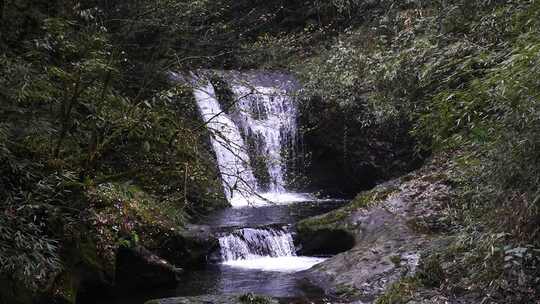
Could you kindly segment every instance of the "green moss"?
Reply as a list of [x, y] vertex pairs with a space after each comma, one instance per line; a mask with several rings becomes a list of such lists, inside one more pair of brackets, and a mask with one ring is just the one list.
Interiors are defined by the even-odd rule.
[[418, 279], [414, 278], [404, 278], [399, 281], [391, 285], [386, 291], [383, 295], [376, 299], [375, 304], [403, 304], [407, 303], [413, 296], [416, 291], [420, 286]]
[[399, 267], [401, 264], [401, 256], [399, 255], [394, 255], [390, 257], [390, 261], [397, 267]]
[[343, 284], [340, 284], [336, 286], [336, 288], [335, 292], [338, 297], [343, 298], [352, 298], [358, 295], [358, 289], [357, 289], [352, 286]]
[[408, 220], [407, 219], [406, 225], [412, 230], [417, 233], [422, 234], [428, 234], [432, 233], [432, 231], [429, 224], [425, 222], [426, 221], [420, 218], [412, 218]]
[[313, 217], [300, 221], [297, 225], [297, 229], [302, 232], [306, 232], [323, 229], [342, 229], [351, 232], [352, 228], [347, 223], [347, 218], [353, 213], [364, 208], [369, 208], [382, 202], [397, 190], [394, 186], [380, 186], [370, 191], [363, 192], [357, 195], [348, 205], [325, 214]]
[[268, 298], [263, 296], [256, 295], [252, 293], [246, 293], [248, 294], [241, 295], [239, 298], [240, 302], [246, 304], [270, 304], [271, 302], [272, 301]]
[[445, 279], [446, 275], [444, 270], [441, 264], [441, 259], [439, 255], [431, 255], [421, 260], [418, 269], [417, 276], [420, 281], [424, 286], [431, 287], [439, 287]]

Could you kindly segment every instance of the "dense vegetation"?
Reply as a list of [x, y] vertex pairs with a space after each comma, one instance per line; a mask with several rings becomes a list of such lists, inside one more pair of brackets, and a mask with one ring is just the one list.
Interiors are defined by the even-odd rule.
[[307, 94], [316, 97], [318, 102], [327, 103], [330, 110], [321, 119], [341, 117], [345, 113], [350, 118], [348, 128], [370, 132], [375, 128], [388, 134], [404, 128], [416, 139], [419, 152], [426, 149], [434, 153], [447, 153], [460, 164], [455, 182], [455, 196], [449, 206], [453, 224], [460, 236], [442, 262], [452, 264], [450, 277], [437, 283], [450, 290], [461, 288], [480, 291], [486, 301], [526, 303], [538, 297], [539, 235], [540, 130], [539, 75], [539, 23], [540, 3], [536, 1], [450, 1], [427, 3], [409, 1], [401, 7], [390, 1], [380, 15], [340, 33], [331, 44], [298, 68], [305, 77]]
[[[431, 153], [447, 153], [461, 164], [452, 205], [454, 229], [462, 231], [461, 246], [451, 259], [460, 275], [490, 292], [492, 301], [526, 301], [537, 295], [540, 210], [540, 2], [535, 0], [463, 0], [411, 1], [369, 0], [295, 1], [171, 0], [135, 1], [8, 0], [0, 2], [0, 116], [0, 300], [7, 301], [15, 292], [23, 304], [37, 293], [48, 293], [66, 284], [64, 275], [80, 264], [99, 264], [106, 276], [113, 272], [114, 250], [125, 239], [151, 239], [147, 227], [157, 223], [165, 229], [181, 226], [199, 212], [225, 205], [215, 167], [189, 88], [168, 83], [166, 71], [205, 68], [235, 69], [254, 68], [287, 69], [296, 73], [305, 85], [302, 96], [304, 135], [317, 143], [313, 145], [341, 162], [335, 172], [351, 178], [361, 170], [373, 172], [358, 181], [365, 184], [390, 178], [418, 165], [418, 160]], [[55, 295], [73, 301], [74, 294]], [[355, 191], [356, 182], [344, 192]]]

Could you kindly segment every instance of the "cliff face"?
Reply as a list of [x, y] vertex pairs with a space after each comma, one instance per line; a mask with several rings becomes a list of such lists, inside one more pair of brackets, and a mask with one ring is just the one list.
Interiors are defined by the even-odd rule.
[[356, 113], [328, 105], [319, 100], [303, 101], [300, 122], [300, 129], [302, 133], [302, 140], [306, 163], [305, 174], [308, 178], [310, 190], [314, 192], [320, 191], [324, 194], [334, 197], [353, 197], [361, 190], [367, 190], [382, 182], [395, 178], [421, 166], [422, 156], [415, 152], [415, 141], [409, 133], [410, 128], [403, 122], [398, 122], [368, 127], [362, 126], [361, 122], [355, 120]]

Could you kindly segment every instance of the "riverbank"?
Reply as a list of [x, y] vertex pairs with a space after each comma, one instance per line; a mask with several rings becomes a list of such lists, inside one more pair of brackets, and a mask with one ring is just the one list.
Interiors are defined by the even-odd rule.
[[465, 206], [462, 197], [470, 185], [466, 175], [471, 170], [470, 153], [455, 152], [436, 155], [421, 168], [401, 177], [378, 186], [372, 190], [359, 194], [349, 205], [320, 216], [313, 217], [299, 222], [297, 226], [299, 235], [314, 250], [325, 250], [324, 243], [317, 240], [318, 235], [348, 234], [355, 239], [354, 247], [350, 250], [335, 256], [305, 272], [305, 276], [313, 283], [324, 288], [327, 293], [341, 299], [345, 302], [386, 304], [393, 303], [516, 303], [535, 303], [538, 289], [533, 283], [534, 267], [524, 269], [537, 261], [531, 248], [518, 248], [506, 245], [512, 242], [511, 236], [497, 232], [497, 227], [489, 226], [485, 216], [498, 211], [485, 209], [479, 214], [480, 206]]

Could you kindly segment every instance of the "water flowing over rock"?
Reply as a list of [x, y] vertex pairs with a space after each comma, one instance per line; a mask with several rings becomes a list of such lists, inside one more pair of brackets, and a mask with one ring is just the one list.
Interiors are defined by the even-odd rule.
[[234, 267], [267, 271], [291, 272], [295, 272], [308, 269], [326, 259], [322, 258], [297, 256], [292, 235], [287, 229], [281, 228], [245, 228], [236, 230], [221, 237], [219, 239], [223, 264]]
[[244, 141], [235, 123], [222, 110], [212, 85], [209, 81], [201, 79], [202, 84], [194, 89], [194, 94], [203, 119], [206, 123], [209, 130], [212, 136], [211, 142], [216, 155], [219, 168], [224, 186], [225, 194], [233, 206], [238, 205], [242, 203], [242, 197], [256, 189], [256, 181], [249, 163], [249, 158], [246, 152]]
[[235, 231], [219, 238], [222, 258], [226, 261], [230, 261], [254, 258], [266, 256], [274, 257], [291, 256], [296, 256], [293, 239], [291, 233], [283, 229], [261, 228], [243, 228]]
[[[301, 201], [312, 198], [308, 196], [289, 192], [287, 188], [286, 174], [287, 170], [286, 159], [295, 156], [297, 143], [297, 111], [294, 99], [294, 93], [297, 87], [295, 79], [285, 74], [256, 72], [245, 73], [235, 72], [204, 71], [191, 75], [190, 81], [194, 86], [194, 95], [200, 112], [211, 134], [212, 146], [216, 155], [226, 195], [230, 203], [235, 207], [251, 205], [263, 205], [269, 202], [275, 203]], [[225, 106], [226, 101], [219, 100], [210, 78], [217, 75], [229, 85], [234, 100]]]
[[263, 155], [267, 158], [266, 165], [269, 177], [268, 186], [269, 192], [280, 193], [285, 192], [284, 163], [282, 155], [284, 147], [290, 146], [294, 152], [297, 131], [296, 126], [296, 108], [293, 103], [292, 99], [287, 93], [276, 88], [262, 87], [253, 87], [243, 84], [236, 84], [232, 86], [237, 101], [236, 106], [240, 128], [247, 137], [259, 139], [254, 141], [256, 155]]

